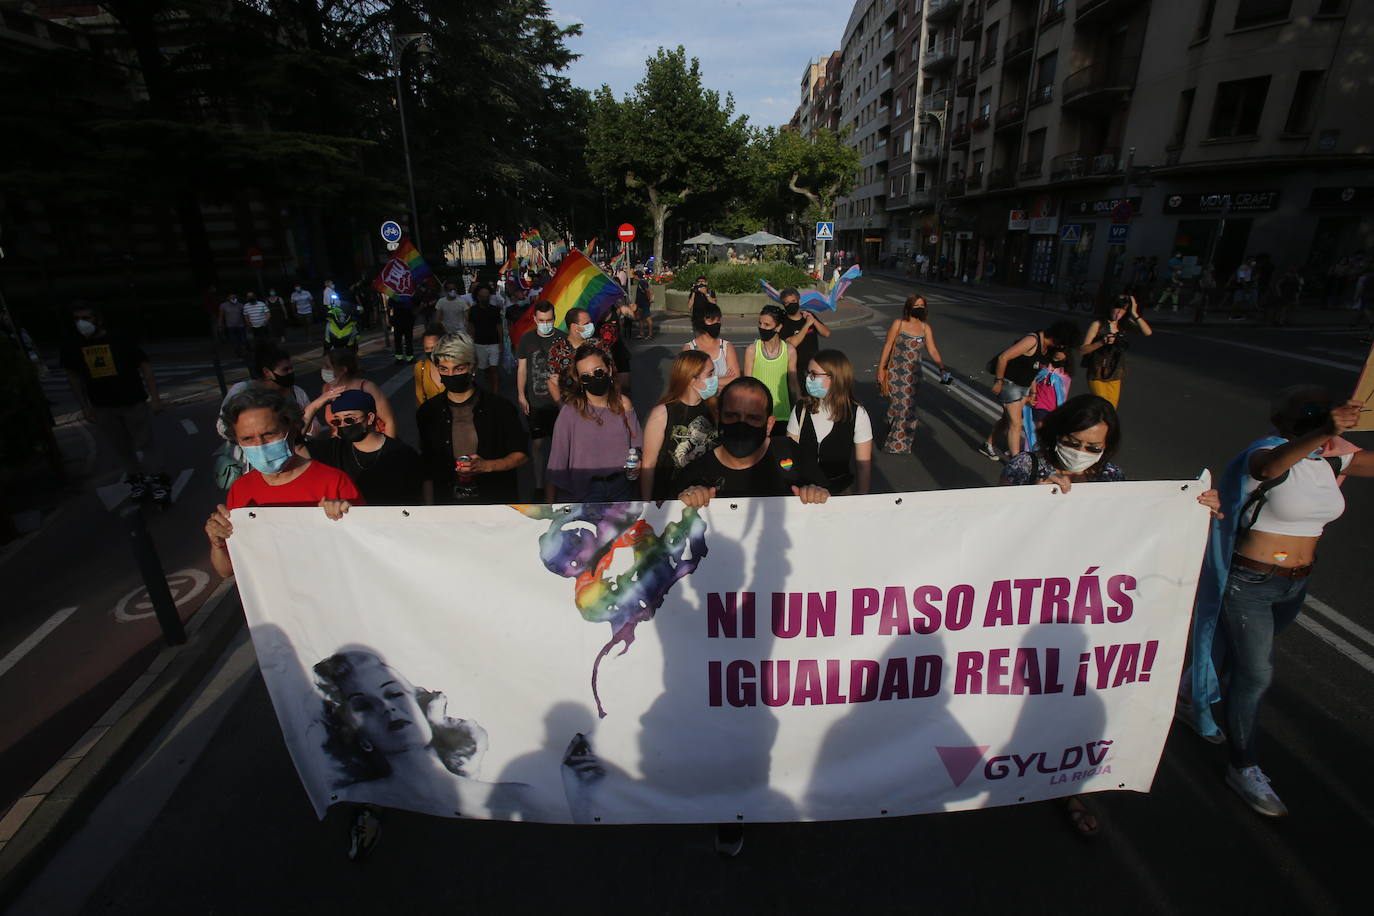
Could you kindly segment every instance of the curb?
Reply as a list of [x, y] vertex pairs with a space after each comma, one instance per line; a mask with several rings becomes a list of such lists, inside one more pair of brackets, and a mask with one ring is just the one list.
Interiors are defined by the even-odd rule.
[[8, 905], [67, 838], [78, 829], [106, 792], [117, 781], [208, 672], [244, 622], [236, 585], [232, 580], [221, 583], [186, 625], [189, 641], [183, 646], [162, 648], [147, 669], [63, 757], [18, 800], [0, 822], [0, 909]]
[[[831, 314], [839, 316], [841, 312], [829, 313], [823, 316], [826, 326], [833, 330], [866, 325], [881, 317], [878, 313], [855, 300], [847, 297], [842, 301], [848, 304], [843, 311], [845, 317], [837, 317], [831, 320], [827, 317]], [[656, 323], [661, 332], [691, 335], [690, 317], [684, 316], [660, 319]], [[748, 331], [752, 336], [756, 327], [756, 317], [732, 317], [721, 320], [724, 331]]]

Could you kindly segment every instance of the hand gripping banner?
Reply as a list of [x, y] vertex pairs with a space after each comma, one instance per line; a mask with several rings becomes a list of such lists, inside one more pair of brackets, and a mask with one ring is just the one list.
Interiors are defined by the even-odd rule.
[[547, 822], [652, 823], [850, 819], [1005, 805], [1102, 790], [1149, 791], [1169, 727], [1209, 518], [1195, 500], [1207, 481], [1079, 484], [1066, 495], [1044, 486], [847, 497], [808, 507], [793, 499], [718, 500], [698, 512], [678, 502], [556, 506], [357, 508], [335, 523], [316, 509], [235, 509], [230, 545], [252, 637], [289, 751], [318, 814], [340, 801], [365, 802], [440, 815]]

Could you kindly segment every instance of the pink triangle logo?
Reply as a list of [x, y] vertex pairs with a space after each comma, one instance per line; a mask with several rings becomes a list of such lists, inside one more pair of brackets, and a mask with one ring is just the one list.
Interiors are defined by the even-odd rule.
[[937, 746], [936, 749], [955, 787], [960, 786], [968, 777], [973, 770], [982, 760], [988, 746], [944, 747]]

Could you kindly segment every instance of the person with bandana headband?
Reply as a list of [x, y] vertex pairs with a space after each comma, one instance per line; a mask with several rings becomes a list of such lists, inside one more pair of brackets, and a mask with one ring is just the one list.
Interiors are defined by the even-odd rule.
[[[306, 406], [304, 420], [307, 431], [312, 435], [328, 432], [332, 417], [330, 402], [345, 390], [360, 389], [371, 395], [376, 403], [378, 416], [377, 430], [385, 435], [391, 435], [397, 428], [394, 415], [386, 396], [376, 384], [363, 377], [356, 352], [349, 348], [336, 348], [326, 351], [320, 373], [323, 384], [321, 395]], [[322, 423], [318, 417], [322, 411], [323, 415]]]
[[559, 383], [562, 402], [551, 440], [544, 495], [548, 502], [613, 502], [634, 500], [638, 494], [637, 484], [626, 475], [626, 465], [631, 449], [638, 449], [641, 455], [644, 444], [640, 425], [629, 398], [620, 391], [611, 359], [604, 350], [585, 342], [575, 352]]
[[231, 486], [223, 504], [217, 506], [204, 527], [210, 542], [210, 561], [215, 571], [225, 578], [235, 574], [226, 542], [233, 532], [229, 514], [232, 509], [256, 506], [321, 507], [329, 519], [340, 520], [352, 505], [362, 505], [358, 489], [345, 473], [296, 453], [303, 437], [302, 416], [297, 405], [280, 391], [260, 385], [250, 385], [228, 402], [220, 417], [252, 468]]
[[714, 498], [743, 498], [794, 495], [805, 504], [825, 503], [830, 495], [824, 484], [824, 475], [810, 458], [785, 437], [775, 438], [770, 435], [776, 419], [771, 393], [761, 381], [745, 375], [724, 388], [718, 396], [719, 445], [683, 468], [675, 477], [673, 486], [683, 504], [695, 508], [705, 507]]
[[[1044, 417], [1036, 448], [1012, 456], [1004, 465], [999, 485], [1006, 486], [1044, 484], [1056, 487], [1060, 493], [1068, 494], [1075, 483], [1124, 481], [1123, 470], [1110, 461], [1120, 447], [1121, 430], [1117, 412], [1110, 402], [1096, 395], [1086, 394], [1071, 398]], [[1094, 837], [1100, 829], [1095, 806], [1084, 796], [1071, 796], [1061, 800], [1073, 830], [1083, 837]], [[1215, 514], [1221, 506], [1217, 490], [1208, 490], [1199, 494], [1197, 502]]]
[[389, 506], [418, 505], [421, 501], [423, 472], [418, 453], [407, 444], [376, 431], [377, 404], [371, 395], [359, 389], [350, 389], [341, 393], [331, 404], [334, 435], [309, 439], [306, 443], [307, 452], [312, 459], [343, 471], [355, 484], [367, 504]]
[[537, 493], [542, 494], [544, 486], [544, 476], [550, 441], [559, 410], [559, 405], [550, 392], [550, 351], [568, 336], [555, 326], [555, 310], [553, 304], [545, 300], [536, 302], [533, 313], [536, 327], [522, 335], [516, 346], [518, 405], [527, 418], [532, 449], [534, 484]]
[[516, 406], [496, 393], [476, 385], [477, 351], [470, 337], [464, 334], [448, 334], [439, 340], [432, 355], [446, 394], [428, 399], [416, 412], [424, 476], [423, 493], [426, 504], [452, 505], [518, 503], [519, 499], [516, 469], [528, 461], [529, 444]]
[[691, 320], [695, 336], [682, 347], [684, 351], [696, 350], [705, 353], [713, 362], [719, 385], [724, 386], [740, 375], [740, 367], [735, 349], [729, 341], [722, 339], [722, 311], [713, 301], [694, 306]]
[[716, 398], [720, 385], [715, 366], [707, 353], [685, 350], [677, 354], [670, 369], [667, 390], [648, 416], [644, 425], [645, 450], [640, 479], [640, 498], [661, 501], [672, 497], [677, 491], [672, 489], [673, 477], [685, 466], [713, 449], [717, 443], [716, 418]]
[[788, 286], [782, 290], [779, 296], [784, 315], [781, 331], [781, 336], [797, 354], [797, 364], [799, 368], [805, 367], [814, 356], [819, 347], [819, 338], [827, 338], [831, 336], [831, 331], [820, 319], [815, 312], [800, 309], [801, 296], [797, 289]]
[[745, 349], [743, 375], [759, 380], [769, 389], [775, 419], [782, 421], [782, 426], [770, 427], [776, 429], [775, 435], [783, 435], [792, 404], [797, 400], [799, 393], [797, 378], [798, 354], [781, 336], [785, 318], [783, 310], [773, 305], [764, 305], [758, 319], [758, 338], [753, 345]]
[[[1275, 433], [1250, 444], [1230, 462], [1220, 478], [1224, 515], [1214, 520], [1194, 609], [1191, 663], [1183, 679], [1177, 715], [1208, 741], [1228, 744], [1229, 766], [1224, 781], [1258, 813], [1274, 818], [1288, 812], [1258, 764], [1260, 709], [1274, 675], [1276, 637], [1301, 614], [1322, 535], [1347, 509], [1341, 486], [1344, 477], [1374, 478], [1374, 452], [1356, 449], [1340, 435], [1358, 424], [1364, 404], [1354, 400], [1339, 402], [1324, 386], [1300, 385], [1281, 390], [1271, 406], [1270, 417]], [[1224, 734], [1212, 716], [1212, 703], [1224, 702], [1226, 728]], [[1216, 642], [1222, 642], [1225, 652], [1213, 651]], [[1229, 674], [1224, 690], [1220, 679]]]
[[923, 296], [912, 295], [904, 302], [903, 317], [890, 324], [879, 361], [877, 377], [880, 394], [890, 400], [887, 414], [888, 432], [882, 451], [891, 454], [911, 454], [915, 431], [918, 425], [915, 400], [922, 378], [922, 351], [926, 350], [943, 375], [946, 369], [935, 340], [935, 333], [927, 318], [927, 303]]

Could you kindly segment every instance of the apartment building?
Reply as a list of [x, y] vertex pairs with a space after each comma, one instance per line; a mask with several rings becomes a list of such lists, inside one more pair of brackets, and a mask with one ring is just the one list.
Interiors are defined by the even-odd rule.
[[835, 51], [808, 64], [804, 69], [800, 85], [800, 98], [798, 106], [788, 128], [810, 138], [821, 128], [836, 129], [838, 116], [837, 105], [837, 89], [832, 86], [832, 80], [838, 80], [839, 52]]
[[[1178, 252], [1190, 277], [1212, 262], [1220, 284], [1246, 255], [1268, 254], [1278, 268], [1291, 264], [1317, 276], [1340, 257], [1374, 249], [1374, 123], [1362, 116], [1374, 99], [1374, 60], [1366, 51], [1374, 26], [1374, 4], [1333, 0], [860, 0], [851, 15], [841, 52], [847, 77], [862, 80], [842, 98], [841, 123], [851, 125], [866, 168], [857, 189], [840, 207], [841, 244], [871, 263], [882, 257], [901, 259], [919, 250], [947, 260], [953, 273], [1020, 285], [1142, 281]], [[880, 187], [873, 171], [886, 172]]]

